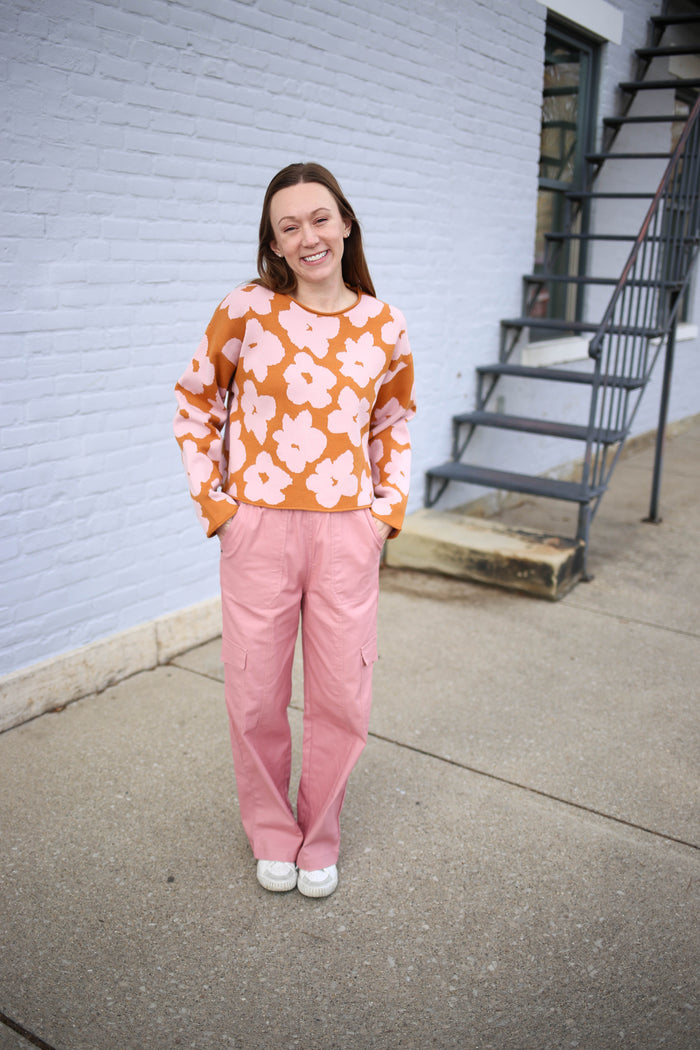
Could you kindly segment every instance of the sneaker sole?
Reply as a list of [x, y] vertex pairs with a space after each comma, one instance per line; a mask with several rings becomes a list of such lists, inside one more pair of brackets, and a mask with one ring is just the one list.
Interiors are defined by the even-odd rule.
[[302, 895], [311, 898], [321, 898], [329, 896], [336, 890], [338, 884], [337, 880], [327, 886], [322, 884], [317, 886], [307, 886], [301, 881], [297, 881], [297, 888]]
[[297, 884], [297, 874], [295, 873], [285, 881], [275, 880], [269, 880], [264, 877], [256, 876], [259, 883], [263, 888], [271, 892], [287, 892], [293, 890]]

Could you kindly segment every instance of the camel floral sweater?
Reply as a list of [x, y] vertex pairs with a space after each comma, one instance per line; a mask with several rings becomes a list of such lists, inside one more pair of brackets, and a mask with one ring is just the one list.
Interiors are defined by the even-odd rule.
[[[178, 410], [173, 424], [199, 517], [209, 536], [235, 513], [238, 501], [274, 508], [334, 511], [367, 508], [396, 532], [401, 528], [407, 500], [410, 470], [410, 448], [407, 423], [414, 413], [412, 357], [401, 312], [362, 292], [354, 306], [331, 315], [314, 312], [289, 297], [252, 284], [234, 290], [217, 308], [189, 367], [176, 385]], [[232, 385], [227, 439], [228, 453], [221, 449], [228, 387]]]

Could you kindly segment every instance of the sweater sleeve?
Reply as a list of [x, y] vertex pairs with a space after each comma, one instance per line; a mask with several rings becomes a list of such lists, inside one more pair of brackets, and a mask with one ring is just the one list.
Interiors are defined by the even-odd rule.
[[212, 536], [221, 525], [236, 513], [237, 503], [224, 491], [225, 459], [222, 447], [222, 430], [225, 424], [227, 391], [234, 375], [245, 330], [245, 318], [236, 312], [236, 297], [234, 292], [216, 310], [190, 364], [176, 385], [175, 392], [178, 406], [174, 422], [174, 433], [180, 449], [197, 515], [208, 536]]
[[400, 322], [400, 329], [390, 364], [379, 391], [370, 422], [369, 448], [374, 494], [371, 510], [374, 515], [392, 528], [391, 537], [396, 536], [402, 527], [408, 497], [411, 463], [411, 454], [408, 422], [415, 414], [413, 362], [403, 317], [396, 312]]

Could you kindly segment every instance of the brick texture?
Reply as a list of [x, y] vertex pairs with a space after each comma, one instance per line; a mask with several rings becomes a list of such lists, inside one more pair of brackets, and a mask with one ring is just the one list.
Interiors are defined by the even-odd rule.
[[217, 543], [205, 541], [193, 513], [172, 432], [173, 384], [189, 359], [218, 300], [254, 272], [257, 222], [264, 188], [275, 171], [295, 159], [316, 159], [336, 172], [364, 226], [368, 257], [379, 295], [405, 311], [416, 360], [420, 412], [414, 424], [414, 508], [421, 504], [423, 471], [448, 453], [450, 414], [472, 404], [474, 365], [496, 356], [499, 318], [519, 309], [521, 275], [532, 267], [545, 9], [537, 0], [353, 0], [61, 0], [4, 0], [0, 12], [0, 85], [5, 105], [2, 254], [2, 540], [3, 618], [0, 627], [0, 673], [15, 670], [211, 597], [217, 590]]

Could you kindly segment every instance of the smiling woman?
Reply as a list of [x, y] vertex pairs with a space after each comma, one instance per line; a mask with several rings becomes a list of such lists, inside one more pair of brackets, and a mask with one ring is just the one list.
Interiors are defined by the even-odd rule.
[[[275, 246], [280, 230], [274, 226], [272, 211], [273, 199], [278, 219], [284, 219], [287, 210], [284, 206], [284, 198], [278, 200], [285, 190], [292, 188], [300, 194], [296, 199], [302, 203], [307, 192], [313, 196], [325, 189], [327, 195], [319, 194], [316, 207], [326, 210], [330, 215], [339, 214], [343, 225], [343, 233], [348, 235], [341, 254], [342, 282], [348, 287], [362, 290], [374, 298], [375, 291], [365, 258], [360, 227], [354, 212], [337, 181], [328, 170], [315, 163], [298, 163], [286, 167], [272, 179], [265, 196], [260, 224], [258, 258], [259, 284], [278, 292], [294, 292], [297, 285], [297, 275], [288, 263], [282, 245]], [[293, 213], [290, 217], [290, 227], [301, 218]]]
[[283, 259], [296, 278], [297, 299], [305, 305], [326, 312], [342, 309], [355, 301], [357, 295], [343, 283], [342, 268], [344, 241], [349, 235], [352, 223], [342, 217], [335, 199], [325, 187], [315, 183], [303, 183], [277, 191], [271, 202], [271, 224], [276, 236], [271, 242], [272, 249], [279, 258]]
[[[402, 313], [376, 298], [363, 251], [359, 223], [333, 176], [317, 164], [296, 164], [277, 174], [268, 187], [261, 216], [257, 280], [229, 294], [216, 310], [193, 361], [176, 386], [178, 405], [175, 426], [196, 507], [207, 533], [220, 538], [225, 690], [241, 816], [255, 857], [259, 884], [271, 891], [298, 889], [308, 897], [325, 897], [336, 889], [340, 813], [349, 775], [366, 742], [370, 712], [372, 666], [375, 660], [379, 562], [383, 542], [401, 529], [407, 501], [410, 451], [407, 423], [414, 413], [412, 360]], [[290, 800], [291, 742], [287, 711], [291, 698], [291, 669], [300, 616], [304, 659], [304, 735], [301, 777], [294, 813]], [[228, 419], [226, 451], [222, 447], [221, 430]]]

